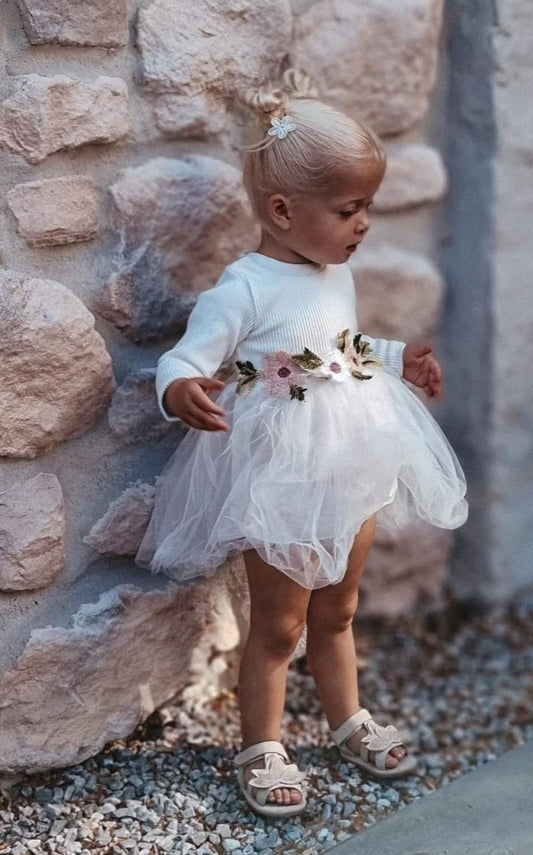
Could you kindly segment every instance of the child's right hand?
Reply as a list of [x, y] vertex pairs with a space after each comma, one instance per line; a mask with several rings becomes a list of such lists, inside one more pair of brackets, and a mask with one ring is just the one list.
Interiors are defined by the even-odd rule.
[[218, 430], [230, 430], [229, 425], [216, 416], [225, 416], [226, 412], [209, 398], [207, 392], [224, 388], [226, 384], [214, 378], [201, 377], [177, 379], [168, 386], [163, 397], [163, 405], [170, 414], [178, 417], [187, 424], [196, 429], [213, 431]]

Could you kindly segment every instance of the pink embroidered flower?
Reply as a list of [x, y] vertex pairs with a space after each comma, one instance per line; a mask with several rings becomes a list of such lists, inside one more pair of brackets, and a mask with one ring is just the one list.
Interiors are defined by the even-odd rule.
[[323, 364], [310, 372], [316, 376], [331, 380], [338, 382], [343, 382], [351, 377], [350, 367], [343, 353], [338, 349], [332, 349], [324, 358]]
[[276, 396], [290, 399], [295, 397], [294, 389], [301, 389], [300, 382], [305, 379], [305, 372], [294, 362], [289, 353], [283, 351], [279, 351], [272, 355], [264, 357], [261, 376], [264, 380], [269, 393]]

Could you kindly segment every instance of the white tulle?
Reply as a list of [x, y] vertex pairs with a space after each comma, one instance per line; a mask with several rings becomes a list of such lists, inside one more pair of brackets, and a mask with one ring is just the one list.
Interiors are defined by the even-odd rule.
[[236, 395], [236, 383], [229, 383], [217, 399], [227, 412], [231, 430], [214, 432], [190, 430], [168, 462], [159, 480], [153, 517], [137, 554], [137, 563], [184, 583], [198, 576], [209, 576], [230, 555], [253, 547], [263, 559], [309, 590], [342, 580], [353, 540], [364, 521], [377, 512], [381, 528], [397, 528], [418, 517], [443, 528], [456, 528], [466, 520], [465, 479], [455, 455], [438, 425], [424, 406], [402, 381], [384, 371], [378, 371], [372, 380], [335, 383], [310, 377], [305, 402], [270, 396], [260, 382], [246, 395]]

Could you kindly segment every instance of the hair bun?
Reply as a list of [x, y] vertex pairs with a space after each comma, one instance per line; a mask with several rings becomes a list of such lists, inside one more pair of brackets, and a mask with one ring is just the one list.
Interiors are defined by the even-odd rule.
[[276, 116], [281, 117], [286, 111], [289, 99], [286, 92], [279, 88], [268, 84], [258, 89], [248, 89], [242, 94], [241, 99], [245, 105], [255, 112], [259, 119], [266, 124], [270, 123], [271, 118]]
[[319, 91], [309, 74], [302, 70], [290, 67], [283, 73], [283, 87], [288, 94], [296, 98], [306, 98], [315, 99], [319, 98]]

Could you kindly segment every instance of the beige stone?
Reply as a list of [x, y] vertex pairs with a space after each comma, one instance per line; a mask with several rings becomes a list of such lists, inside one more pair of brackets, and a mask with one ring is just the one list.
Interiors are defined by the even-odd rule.
[[170, 94], [166, 94], [157, 98], [155, 108], [156, 125], [167, 136], [178, 138], [206, 139], [212, 137], [219, 137], [224, 130], [226, 114], [221, 104], [211, 97], [204, 95], [193, 96]]
[[98, 311], [131, 338], [146, 341], [174, 336], [183, 329], [198, 292], [213, 285], [225, 267], [243, 251], [254, 247], [258, 237], [253, 221], [239, 171], [234, 167], [216, 159], [202, 156], [191, 156], [183, 159], [156, 158], [138, 167], [127, 169], [111, 190], [113, 202], [113, 221], [120, 239], [119, 270], [109, 279], [99, 304]]
[[396, 617], [416, 612], [438, 610], [444, 606], [444, 587], [447, 577], [448, 562], [453, 536], [451, 532], [436, 528], [420, 520], [410, 524], [393, 535], [378, 533], [360, 584], [360, 597], [357, 615], [361, 617]]
[[97, 234], [99, 223], [98, 198], [94, 182], [88, 176], [74, 175], [57, 178], [44, 179], [16, 185], [6, 195], [8, 205], [17, 220], [17, 232], [32, 246], [38, 247], [50, 245], [58, 245], [91, 240]]
[[351, 268], [354, 275], [357, 298], [357, 313], [359, 329], [371, 336], [402, 340], [408, 343], [415, 343], [432, 335], [438, 324], [444, 289], [442, 276], [432, 263], [423, 256], [385, 245], [371, 249], [365, 247], [351, 262]]
[[14, 271], [0, 271], [0, 456], [32, 458], [62, 441], [80, 435], [96, 424], [108, 405], [114, 387], [111, 360], [102, 338], [94, 329], [94, 317], [73, 293], [57, 282], [33, 278]]
[[155, 487], [141, 483], [128, 488], [114, 501], [110, 505], [106, 513], [92, 528], [87, 536], [83, 538], [83, 542], [90, 546], [98, 552], [119, 555], [135, 555], [148, 525], [154, 503]]
[[148, 7], [140, 10], [137, 42], [142, 56], [144, 80], [149, 91], [160, 93], [173, 92], [185, 95], [196, 95], [208, 90], [216, 93], [233, 95], [235, 91], [276, 76], [282, 61], [289, 50], [292, 18], [288, 0], [198, 0], [186, 3], [177, 3], [173, 0], [154, 0]]
[[426, 145], [420, 144], [411, 144], [389, 153], [385, 177], [374, 198], [373, 207], [376, 212], [389, 212], [398, 211], [442, 199], [447, 189], [447, 173], [440, 152]]
[[61, 487], [55, 475], [42, 473], [0, 494], [0, 590], [7, 591], [31, 590], [47, 586], [64, 570], [65, 509]]
[[208, 586], [202, 585], [187, 589], [144, 592], [132, 585], [121, 585], [101, 595], [98, 602], [83, 605], [73, 617], [71, 628], [51, 627], [34, 630], [23, 653], [15, 664], [0, 676], [0, 773], [15, 774], [73, 765], [98, 752], [109, 741], [124, 737], [133, 731], [138, 723], [180, 691], [191, 679], [190, 663], [192, 652], [209, 625], [212, 605]]
[[115, 437], [125, 444], [133, 444], [157, 441], [170, 432], [174, 432], [177, 440], [182, 435], [183, 424], [170, 423], [164, 419], [158, 406], [155, 388], [155, 380], [156, 368], [152, 369], [143, 369], [126, 377], [122, 384], [116, 389], [108, 412], [108, 424]]
[[128, 44], [127, 7], [126, 0], [114, 0], [110, 3], [106, 0], [72, 0], [16, 0], [26, 34], [31, 44], [51, 43], [116, 47]]
[[293, 48], [291, 54], [292, 63], [307, 70], [316, 80], [328, 100], [350, 115], [368, 123], [380, 134], [396, 134], [413, 126], [425, 115], [428, 107], [428, 98], [435, 80], [443, 0], [380, 0], [370, 3], [365, 0], [322, 0], [295, 19]]
[[54, 152], [77, 147], [89, 143], [111, 143], [127, 135], [131, 125], [126, 84], [121, 78], [99, 77], [92, 85], [63, 75], [47, 77], [36, 74], [32, 74], [14, 78], [15, 91], [0, 106], [0, 142], [13, 152], [21, 155], [31, 163], [38, 163]]

